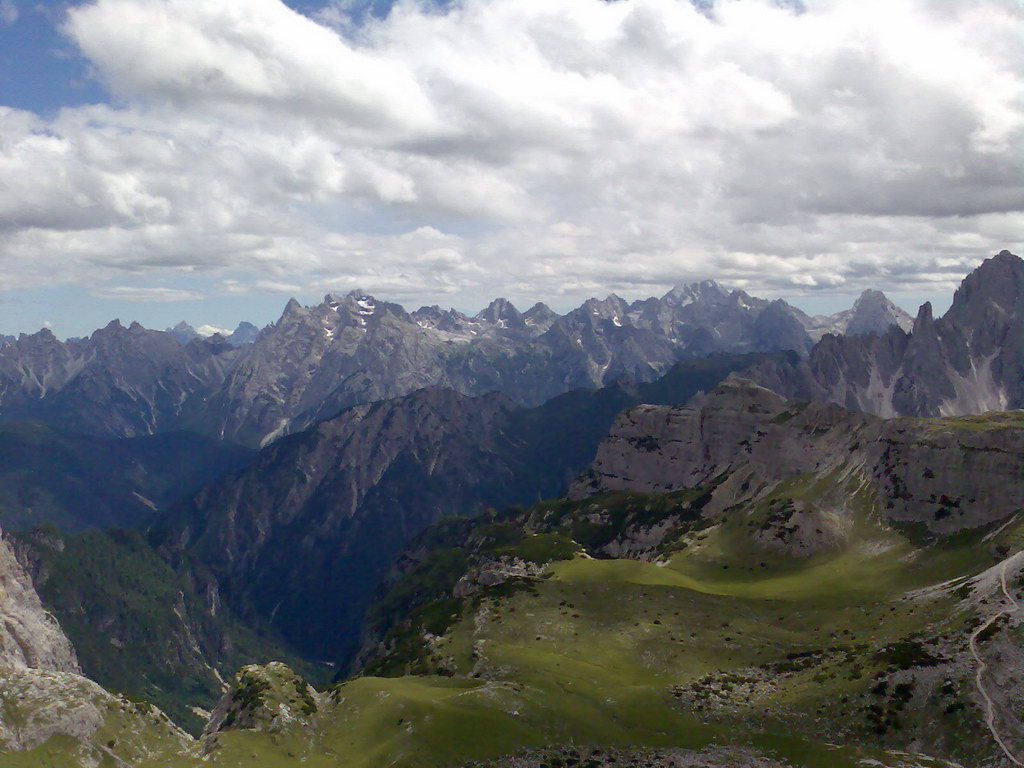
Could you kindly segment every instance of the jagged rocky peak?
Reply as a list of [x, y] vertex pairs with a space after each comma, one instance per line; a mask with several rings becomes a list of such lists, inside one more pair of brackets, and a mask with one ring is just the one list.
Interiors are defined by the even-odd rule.
[[913, 321], [907, 313], [892, 302], [881, 291], [869, 289], [864, 291], [854, 304], [843, 330], [846, 335], [860, 335], [873, 332], [880, 334], [885, 333], [891, 326], [895, 325], [904, 331], [910, 331]]
[[125, 330], [119, 318], [114, 318], [107, 323], [104, 327], [94, 331], [89, 338], [93, 340], [98, 338], [117, 334]]
[[630, 307], [623, 299], [614, 293], [602, 300], [594, 298], [589, 299], [576, 311], [600, 319], [609, 320], [617, 325], [621, 325], [623, 320], [629, 313]]
[[742, 310], [748, 311], [757, 309], [765, 306], [770, 303], [774, 303], [781, 302], [785, 307], [790, 306], [780, 299], [777, 299], [773, 302], [769, 302], [764, 299], [755, 298], [742, 289], [734, 289], [729, 295], [730, 300], [734, 303]]
[[813, 343], [798, 315], [784, 300], [777, 299], [769, 303], [754, 321], [752, 351], [763, 352], [779, 349], [791, 349], [805, 356], [811, 348]]
[[30, 334], [20, 333], [16, 341], [19, 347], [23, 347], [27, 345], [35, 346], [40, 345], [45, 346], [60, 345], [61, 343], [49, 328], [45, 327], [34, 333]]
[[254, 342], [261, 331], [253, 324], [246, 321], [241, 321], [232, 333], [227, 337], [227, 341], [233, 346], [237, 347], [245, 344]]
[[377, 299], [360, 288], [356, 288], [343, 295], [332, 293], [325, 295], [323, 304], [333, 309], [337, 309], [343, 306], [352, 307], [350, 306], [377, 305]]
[[560, 316], [542, 302], [537, 302], [523, 314], [524, 321], [530, 326], [542, 330], [546, 330]]
[[340, 328], [349, 326], [365, 328], [369, 320], [374, 319], [386, 308], [395, 306], [379, 302], [372, 296], [357, 288], [343, 295], [334, 293], [325, 294], [323, 302], [306, 307], [293, 298], [289, 300], [281, 317], [273, 327], [279, 329], [286, 327], [305, 328], [301, 333], [323, 336], [328, 341], [333, 339], [335, 332]]
[[804, 324], [807, 331], [813, 339], [818, 340], [826, 334], [851, 336], [861, 336], [872, 332], [880, 335], [888, 332], [890, 327], [895, 326], [908, 333], [914, 324], [911, 316], [888, 299], [883, 292], [868, 288], [860, 295], [851, 308], [831, 315], [818, 315], [812, 318], [804, 316]]
[[280, 327], [283, 324], [296, 321], [308, 315], [308, 309], [301, 304], [297, 299], [291, 297], [286, 304], [279, 319], [275, 324], [276, 327]]
[[464, 331], [467, 325], [473, 322], [466, 316], [453, 308], [446, 310], [437, 305], [423, 306], [411, 313], [411, 317], [421, 328], [438, 330], [453, 333]]
[[525, 324], [523, 316], [510, 301], [504, 298], [496, 298], [486, 308], [473, 317], [474, 321], [483, 322], [503, 328], [522, 328]]
[[186, 321], [182, 320], [173, 327], [165, 330], [182, 344], [186, 344], [199, 336], [198, 332]]
[[424, 327], [436, 327], [451, 312], [455, 310], [444, 310], [437, 304], [428, 306], [424, 305], [411, 313], [412, 318], [419, 324]]
[[977, 322], [987, 307], [996, 307], [1004, 313], [1017, 316], [1024, 315], [1024, 260], [1004, 249], [998, 254], [986, 260], [965, 278], [956, 292], [946, 318], [961, 323]]

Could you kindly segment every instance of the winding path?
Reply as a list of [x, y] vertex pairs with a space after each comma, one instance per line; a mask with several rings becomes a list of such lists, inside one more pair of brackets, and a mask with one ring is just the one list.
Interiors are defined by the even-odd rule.
[[1000, 583], [1004, 595], [1009, 602], [1009, 607], [993, 615], [970, 635], [969, 646], [972, 654], [978, 665], [975, 678], [976, 686], [983, 700], [987, 727], [995, 740], [1005, 754], [1014, 765], [1024, 768], [1024, 763], [1014, 755], [999, 733], [995, 723], [996, 717], [996, 710], [995, 705], [985, 688], [984, 675], [988, 666], [978, 651], [978, 637], [996, 621], [1021, 609], [1020, 605], [1009, 592], [1006, 579], [1006, 573], [1009, 565], [1020, 557], [1024, 552], [1020, 552], [1004, 561], [1000, 570]]

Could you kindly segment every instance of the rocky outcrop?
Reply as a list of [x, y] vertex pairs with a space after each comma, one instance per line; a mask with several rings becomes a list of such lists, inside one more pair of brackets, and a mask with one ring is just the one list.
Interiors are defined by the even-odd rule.
[[527, 561], [521, 558], [506, 557], [486, 558], [471, 568], [453, 587], [453, 596], [460, 599], [473, 595], [483, 589], [499, 585], [513, 579], [531, 579], [541, 577], [547, 570], [546, 565]]
[[734, 379], [717, 388], [695, 407], [640, 406], [623, 413], [599, 448], [593, 466], [571, 487], [570, 497], [579, 498], [601, 491], [618, 490], [660, 493], [707, 485], [715, 487], [704, 507], [705, 514], [715, 515], [742, 501], [753, 501], [770, 493], [781, 481], [806, 476], [835, 476], [837, 484], [854, 481], [890, 521], [918, 524], [939, 533], [983, 526], [1024, 510], [1024, 416], [1018, 413], [993, 414], [963, 419], [883, 419], [847, 410], [831, 403], [792, 402], [748, 381]]
[[146, 758], [177, 754], [191, 743], [191, 739], [155, 707], [112, 694], [81, 675], [35, 669], [0, 667], [0, 706], [4, 715], [0, 718], [0, 751], [28, 751], [45, 744], [55, 737], [60, 737], [60, 745], [54, 748], [48, 757], [65, 766], [132, 765]]
[[281, 731], [297, 723], [305, 723], [321, 709], [326, 699], [283, 663], [273, 662], [263, 665], [246, 665], [238, 671], [224, 695], [212, 712], [204, 733], [206, 737], [228, 730], [259, 730], [271, 733]]

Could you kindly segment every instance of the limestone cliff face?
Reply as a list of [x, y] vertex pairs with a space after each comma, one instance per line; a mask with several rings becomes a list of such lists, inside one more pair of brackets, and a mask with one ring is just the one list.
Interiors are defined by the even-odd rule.
[[804, 475], [835, 476], [869, 491], [882, 514], [892, 521], [919, 523], [938, 534], [982, 526], [1024, 509], [1024, 414], [1010, 413], [955, 419], [885, 419], [846, 410], [832, 403], [795, 403], [747, 381], [736, 379], [721, 385], [694, 407], [641, 406], [624, 412], [599, 448], [594, 464], [573, 486], [569, 494], [576, 498], [607, 490], [665, 492], [711, 484], [716, 488], [704, 512], [712, 516], [739, 502], [757, 499], [783, 480]]
[[0, 666], [27, 669], [74, 673], [80, 672], [74, 649], [53, 616], [45, 611], [28, 575], [17, 560], [9, 544], [0, 537]]

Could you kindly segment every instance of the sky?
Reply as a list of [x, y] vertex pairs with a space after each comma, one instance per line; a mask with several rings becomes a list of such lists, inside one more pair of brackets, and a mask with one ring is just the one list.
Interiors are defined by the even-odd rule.
[[87, 2], [0, 0], [0, 333], [32, 332], [45, 325], [61, 336], [84, 335], [115, 317], [161, 329], [181, 320], [230, 328], [240, 321], [271, 322], [291, 295], [305, 302], [358, 288], [412, 308], [435, 303], [473, 313], [498, 295], [526, 307], [541, 299], [560, 311], [614, 291], [628, 300], [661, 294], [675, 284], [708, 278], [817, 313], [845, 309], [864, 288], [880, 288], [911, 312], [926, 298], [943, 310], [959, 280], [985, 258], [1005, 248], [1021, 254], [1024, 206], [1024, 4], [1016, 0], [403, 0], [91, 0]]

